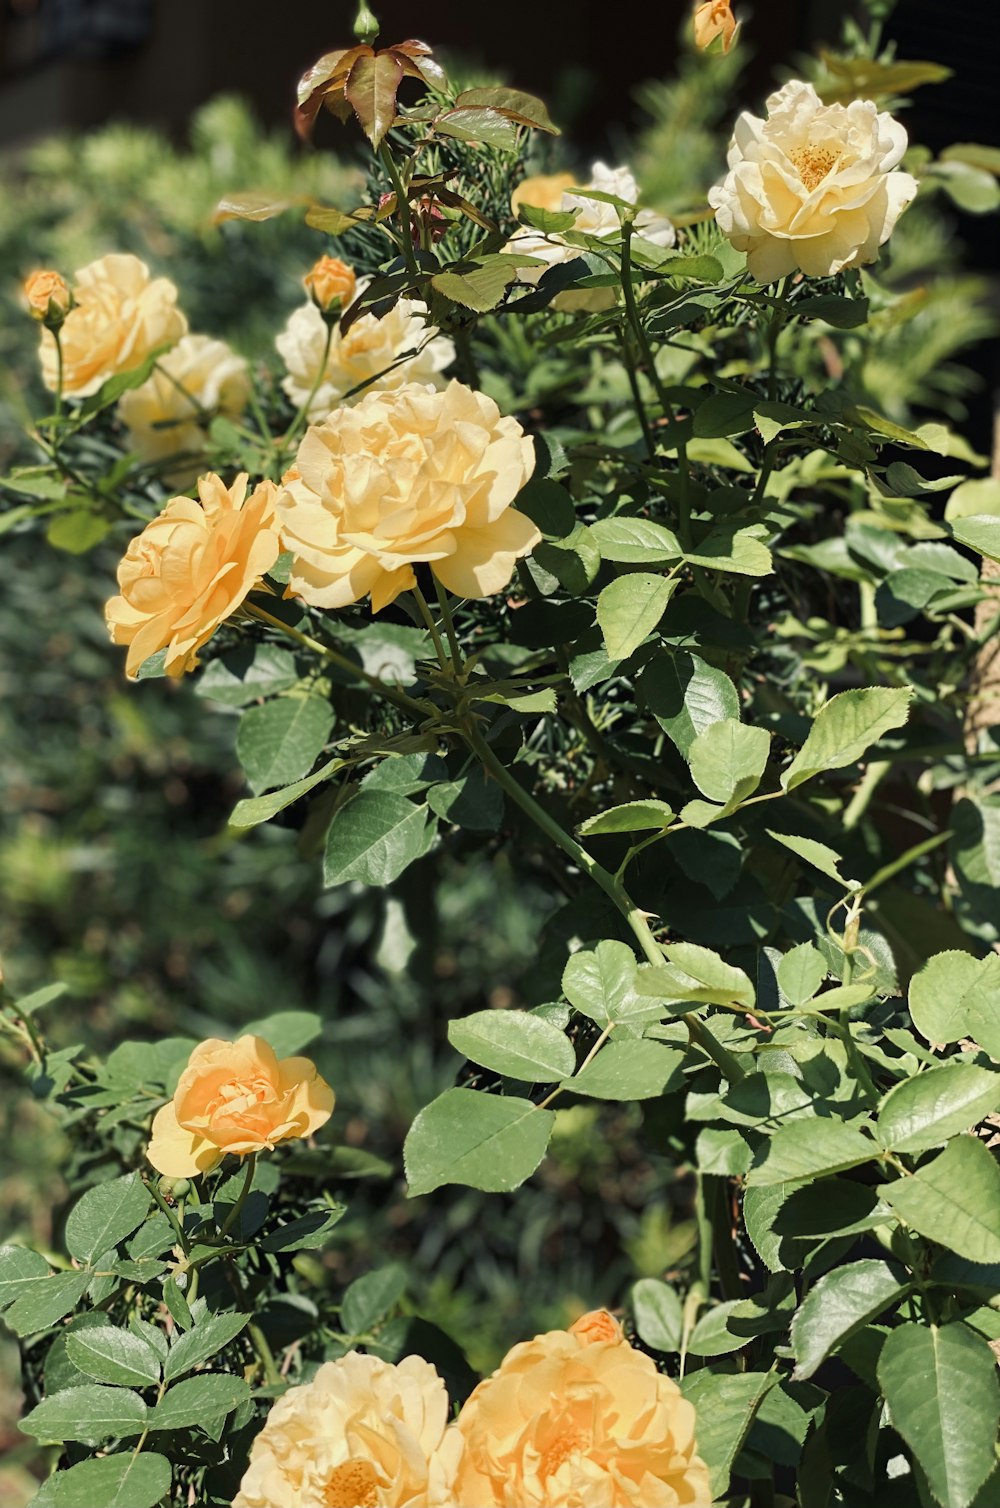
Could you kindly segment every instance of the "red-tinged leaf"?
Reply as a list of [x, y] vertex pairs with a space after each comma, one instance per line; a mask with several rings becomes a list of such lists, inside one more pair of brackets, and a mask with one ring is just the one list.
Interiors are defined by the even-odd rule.
[[280, 215], [296, 205], [308, 202], [302, 198], [284, 199], [263, 192], [252, 191], [245, 193], [229, 195], [220, 200], [216, 208], [213, 218], [214, 224], [233, 219], [256, 221], [265, 221]]
[[498, 232], [499, 227], [472, 203], [452, 190], [440, 187], [436, 192], [435, 196], [441, 204], [451, 208], [455, 208], [472, 221], [486, 231], [494, 233]]
[[522, 91], [500, 87], [484, 87], [465, 90], [456, 98], [455, 105], [457, 109], [488, 109], [497, 111], [518, 123], [554, 134], [560, 134], [559, 130], [551, 120], [544, 102], [535, 96]]
[[346, 49], [340, 49], [323, 55], [301, 78], [297, 87], [297, 102], [300, 107], [305, 106], [316, 92], [325, 86], [336, 82], [343, 83], [358, 56], [374, 54], [370, 47], [356, 46]]
[[377, 148], [393, 123], [396, 115], [396, 95], [403, 76], [403, 65], [390, 51], [371, 56], [362, 56], [355, 63], [346, 82], [344, 92], [372, 145]]
[[394, 45], [386, 50], [398, 56], [407, 75], [419, 78], [430, 88], [443, 89], [447, 87], [447, 78], [443, 68], [431, 57], [431, 50], [426, 44], [413, 40]]

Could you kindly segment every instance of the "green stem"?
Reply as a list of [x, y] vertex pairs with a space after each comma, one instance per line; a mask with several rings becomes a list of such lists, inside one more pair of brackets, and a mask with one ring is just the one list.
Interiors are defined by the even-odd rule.
[[251, 1152], [246, 1159], [246, 1167], [244, 1181], [237, 1198], [228, 1215], [219, 1229], [219, 1237], [225, 1237], [233, 1226], [237, 1223], [251, 1189], [255, 1170], [256, 1154]]
[[432, 578], [434, 582], [435, 592], [447, 636], [453, 664], [456, 676], [461, 678], [464, 671], [464, 660], [461, 649], [454, 620], [446, 592], [432, 570]]
[[300, 407], [284, 437], [281, 446], [283, 452], [289, 450], [308, 421], [309, 409], [327, 373], [327, 365], [332, 342], [335, 319], [325, 314], [322, 317], [326, 326], [326, 334], [322, 358], [308, 395]]
[[[475, 725], [468, 721], [463, 730], [463, 735], [488, 772], [535, 823], [612, 901], [629, 925], [647, 961], [656, 966], [663, 965], [664, 955], [649, 926], [645, 914], [631, 898], [619, 879], [606, 870], [578, 843], [574, 840], [516, 779], [497, 757]], [[744, 1077], [744, 1071], [734, 1057], [696, 1016], [687, 1014], [682, 1017], [691, 1037], [715, 1062], [727, 1080], [734, 1083]]]
[[787, 279], [783, 278], [779, 284], [775, 299], [777, 307], [773, 309], [767, 328], [768, 382], [767, 396], [769, 401], [774, 401], [777, 393], [777, 345], [779, 336], [787, 316], [787, 311], [783, 302]]
[[620, 338], [624, 365], [626, 370], [635, 410], [640, 423], [648, 456], [651, 461], [656, 461], [657, 454], [654, 435], [650, 426], [638, 379], [638, 375], [631, 349], [627, 332], [622, 329]]
[[172, 1226], [184, 1253], [187, 1254], [190, 1250], [190, 1243], [174, 1211], [168, 1204], [160, 1192], [158, 1186], [158, 1174], [156, 1179], [151, 1181], [148, 1186], [155, 1203], [166, 1217]]
[[467, 328], [462, 327], [452, 332], [457, 350], [461, 360], [465, 380], [472, 388], [479, 388], [480, 382], [478, 366], [472, 346], [471, 334]]
[[425, 625], [431, 637], [438, 660], [442, 669], [448, 669], [448, 660], [438, 628], [434, 620], [428, 603], [418, 585], [414, 583], [410, 590]]
[[397, 163], [388, 144], [384, 141], [379, 149], [379, 155], [392, 181], [401, 222], [404, 261], [408, 271], [415, 274], [419, 270], [414, 250], [412, 230], [408, 198]]
[[[64, 380], [64, 355], [61, 340], [61, 330], [57, 328], [52, 331], [56, 346], [57, 372], [57, 383], [56, 387], [53, 418], [57, 420], [61, 418]], [[54, 453], [58, 443], [57, 430], [54, 435], [53, 446]]]
[[849, 831], [856, 827], [868, 808], [877, 788], [891, 767], [890, 761], [878, 760], [870, 763], [842, 817], [842, 826]]
[[653, 353], [639, 315], [632, 283], [631, 250], [631, 240], [634, 233], [634, 224], [627, 220], [623, 225], [623, 238], [621, 256], [621, 272], [623, 293], [627, 316], [658, 396], [663, 414], [667, 412], [669, 405], [665, 391], [658, 374]]

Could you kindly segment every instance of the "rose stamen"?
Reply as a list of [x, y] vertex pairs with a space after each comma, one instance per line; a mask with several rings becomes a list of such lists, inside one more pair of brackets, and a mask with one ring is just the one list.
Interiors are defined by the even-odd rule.
[[378, 1482], [375, 1470], [371, 1463], [362, 1459], [351, 1458], [335, 1469], [328, 1479], [323, 1491], [323, 1501], [327, 1508], [374, 1508], [377, 1503], [377, 1492]]
[[830, 172], [838, 162], [841, 154], [830, 147], [807, 142], [788, 151], [788, 157], [797, 170], [806, 189], [811, 192]]

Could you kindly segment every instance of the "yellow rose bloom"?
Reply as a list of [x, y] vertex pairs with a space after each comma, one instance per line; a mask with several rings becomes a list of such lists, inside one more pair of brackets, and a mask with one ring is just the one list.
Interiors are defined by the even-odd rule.
[[211, 472], [198, 481], [199, 499], [176, 497], [131, 541], [117, 571], [120, 594], [107, 602], [105, 612], [112, 642], [129, 646], [125, 674], [134, 679], [145, 659], [166, 648], [165, 674], [178, 677], [197, 666], [197, 651], [241, 604], [262, 575], [270, 569], [281, 552], [273, 508], [277, 491], [271, 482], [262, 482], [247, 498], [247, 474], [241, 474], [228, 489], [218, 476]]
[[172, 1100], [154, 1115], [147, 1158], [160, 1173], [176, 1179], [212, 1169], [228, 1154], [242, 1156], [272, 1148], [281, 1141], [309, 1136], [327, 1121], [334, 1107], [334, 1092], [320, 1076], [311, 1060], [301, 1056], [279, 1060], [270, 1045], [260, 1037], [245, 1035], [233, 1043], [212, 1038], [196, 1046], [179, 1080]]
[[71, 306], [72, 296], [65, 279], [56, 271], [43, 269], [30, 273], [23, 284], [23, 293], [32, 317], [41, 320], [59, 319], [67, 314]]
[[[186, 317], [176, 308], [177, 288], [166, 278], [150, 279], [148, 267], [137, 257], [129, 254], [109, 254], [75, 273], [73, 292], [75, 303], [61, 326], [60, 339], [63, 356], [62, 393], [81, 398], [96, 392], [112, 375], [136, 369], [155, 349], [175, 344], [187, 330]], [[43, 329], [40, 353], [43, 381], [48, 389], [55, 392], [58, 382], [57, 342], [51, 332]]]
[[122, 395], [117, 411], [128, 430], [128, 444], [143, 460], [153, 461], [175, 456], [184, 458], [163, 474], [170, 486], [183, 487], [191, 485], [201, 470], [199, 456], [208, 446], [207, 424], [218, 414], [235, 419], [244, 411], [250, 391], [247, 361], [235, 354], [225, 342], [201, 334], [188, 335], [160, 359], [148, 381]]
[[550, 211], [559, 211], [562, 207], [563, 195], [576, 187], [576, 181], [572, 174], [565, 172], [551, 175], [535, 175], [524, 179], [514, 190], [511, 197], [511, 209], [515, 215], [522, 204], [534, 208]]
[[462, 1449], [462, 1439], [449, 1420], [447, 1389], [433, 1366], [414, 1355], [394, 1365], [373, 1356], [354, 1352], [320, 1366], [311, 1382], [288, 1389], [273, 1406], [251, 1449], [249, 1464], [231, 1508], [391, 1508], [449, 1508], [463, 1500], [455, 1496], [454, 1481]]
[[355, 406], [335, 410], [325, 422], [308, 430], [276, 504], [284, 548], [293, 552], [288, 592], [315, 606], [340, 608], [370, 595], [376, 612], [416, 583], [413, 564], [427, 561], [441, 584], [457, 595], [480, 599], [501, 591], [509, 582], [517, 559], [531, 551], [541, 534], [529, 518], [510, 506], [534, 468], [533, 443], [513, 417], [502, 417], [494, 400], [453, 380], [443, 392], [413, 383], [395, 392], [370, 394]]
[[708, 1508], [712, 1498], [707, 1467], [695, 1453], [695, 1408], [684, 1399], [677, 1384], [657, 1371], [652, 1359], [629, 1346], [618, 1324], [605, 1310], [579, 1319], [571, 1331], [555, 1330], [512, 1348], [498, 1370], [474, 1390], [457, 1419], [466, 1447], [454, 1501], [473, 1508], [678, 1508]]
[[352, 268], [339, 259], [324, 255], [313, 266], [303, 280], [306, 290], [319, 309], [325, 312], [337, 306], [346, 306], [354, 299], [357, 279]]
[[809, 82], [791, 81], [766, 101], [766, 120], [744, 112], [737, 120], [728, 155], [729, 173], [707, 196], [721, 230], [737, 250], [746, 252], [748, 269], [760, 283], [770, 283], [797, 270], [821, 278], [874, 261], [903, 210], [917, 194], [917, 181], [898, 167], [907, 146], [907, 133], [901, 124], [870, 101], [825, 105]]
[[737, 29], [737, 23], [731, 9], [730, 0], [709, 0], [696, 8], [693, 20], [695, 45], [701, 49], [706, 49], [717, 36], [722, 37], [722, 50], [727, 53], [731, 48]]

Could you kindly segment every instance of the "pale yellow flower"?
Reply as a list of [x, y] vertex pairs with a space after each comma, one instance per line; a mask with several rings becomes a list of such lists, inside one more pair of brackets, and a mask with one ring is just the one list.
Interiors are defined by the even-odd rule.
[[[602, 200], [588, 197], [588, 190], [611, 195], [634, 207], [638, 203], [639, 191], [636, 180], [628, 167], [610, 168], [600, 161], [593, 165], [588, 185], [564, 189], [558, 203], [549, 203], [539, 207], [578, 211], [572, 230], [601, 238], [620, 235], [621, 223], [617, 206]], [[550, 267], [575, 260], [585, 254], [585, 248], [568, 243], [559, 233], [545, 233], [523, 226], [506, 244], [504, 251], [538, 258], [538, 263], [518, 268], [519, 282], [535, 284]], [[564, 312], [593, 312], [612, 307], [617, 299], [613, 287], [561, 292], [553, 299], [553, 307]], [[676, 233], [670, 220], [650, 210], [639, 210], [634, 218], [635, 231], [645, 239], [665, 248], [675, 245]], [[522, 197], [522, 202], [535, 202]]]
[[433, 1366], [413, 1355], [394, 1365], [354, 1351], [319, 1368], [311, 1382], [290, 1388], [272, 1407], [251, 1448], [250, 1462], [231, 1508], [395, 1508], [455, 1508], [454, 1481], [462, 1449], [461, 1435], [448, 1422], [449, 1406], [446, 1388]]
[[[187, 318], [176, 308], [177, 288], [168, 278], [150, 279], [148, 268], [136, 255], [111, 253], [76, 272], [72, 289], [75, 302], [60, 329], [63, 363], [62, 392], [70, 396], [85, 397], [97, 391], [109, 377], [138, 368], [155, 349], [174, 345], [187, 330]], [[49, 330], [43, 330], [40, 352], [43, 381], [54, 392], [58, 383], [57, 341]]]
[[339, 259], [323, 255], [313, 266], [303, 280], [306, 290], [319, 309], [325, 312], [340, 306], [346, 307], [354, 299], [357, 280], [352, 268]]
[[727, 53], [731, 48], [737, 29], [737, 23], [732, 13], [730, 0], [709, 0], [696, 8], [693, 20], [695, 45], [704, 50], [718, 37], [722, 37], [722, 50]]
[[148, 381], [125, 393], [119, 403], [119, 413], [128, 430], [128, 444], [143, 460], [153, 461], [176, 455], [184, 458], [163, 474], [170, 485], [183, 487], [195, 480], [201, 468], [199, 457], [209, 446], [208, 424], [216, 414], [238, 419], [248, 401], [250, 389], [247, 361], [235, 354], [225, 342], [203, 335], [187, 335], [158, 361]]
[[271, 482], [263, 482], [247, 497], [248, 476], [242, 473], [228, 489], [218, 476], [210, 473], [198, 480], [199, 501], [175, 496], [130, 544], [118, 568], [119, 595], [107, 601], [105, 612], [113, 643], [129, 645], [125, 672], [134, 679], [145, 659], [166, 648], [165, 674], [178, 677], [197, 665], [197, 651], [240, 605], [262, 575], [274, 564], [280, 549], [274, 513], [276, 490]]
[[[453, 343], [424, 321], [424, 305], [402, 298], [382, 318], [367, 312], [355, 320], [346, 334], [334, 327], [325, 364], [323, 358], [329, 331], [320, 311], [312, 301], [294, 311], [275, 344], [289, 372], [281, 386], [297, 409], [308, 401], [308, 418], [320, 421], [341, 403], [357, 403], [367, 392], [395, 390], [407, 383], [420, 382], [443, 386], [442, 372], [456, 359]], [[369, 280], [358, 280], [356, 294], [364, 292]], [[415, 353], [401, 360], [407, 351]], [[308, 397], [318, 380], [315, 393]]]
[[797, 270], [819, 278], [874, 261], [904, 208], [917, 194], [917, 181], [898, 167], [908, 143], [904, 127], [870, 101], [824, 105], [811, 84], [793, 80], [766, 101], [766, 120], [744, 112], [737, 121], [728, 156], [729, 175], [708, 194], [720, 228], [737, 250], [746, 252], [749, 271], [760, 283], [768, 283]]
[[29, 274], [23, 285], [23, 293], [32, 317], [42, 321], [61, 321], [71, 308], [72, 295], [64, 278], [55, 270], [41, 269]]
[[534, 175], [522, 180], [514, 190], [511, 196], [511, 207], [515, 215], [521, 205], [549, 211], [561, 210], [563, 195], [577, 186], [574, 176], [567, 172], [549, 175]]
[[582, 1318], [570, 1331], [552, 1331], [512, 1348], [498, 1370], [475, 1389], [457, 1419], [466, 1447], [454, 1501], [470, 1508], [669, 1508], [708, 1508], [712, 1498], [707, 1468], [695, 1452], [695, 1408], [683, 1398], [677, 1384], [657, 1371], [652, 1359], [629, 1346], [618, 1324], [605, 1310]]
[[288, 591], [317, 607], [343, 607], [370, 595], [376, 612], [415, 583], [414, 563], [427, 562], [440, 582], [457, 595], [481, 599], [504, 589], [518, 558], [528, 553], [541, 538], [530, 518], [509, 506], [532, 474], [534, 446], [514, 417], [502, 417], [494, 400], [455, 381], [442, 392], [414, 383], [394, 392], [373, 392], [353, 407], [337, 409], [323, 424], [308, 429], [277, 503], [284, 548], [293, 552]]
[[171, 1178], [188, 1177], [214, 1168], [227, 1153], [242, 1156], [272, 1148], [280, 1141], [309, 1136], [328, 1120], [334, 1105], [334, 1092], [320, 1076], [311, 1060], [300, 1056], [279, 1060], [264, 1038], [248, 1035], [231, 1042], [211, 1038], [197, 1045], [181, 1075], [174, 1096], [154, 1117], [147, 1158], [159, 1172]]

